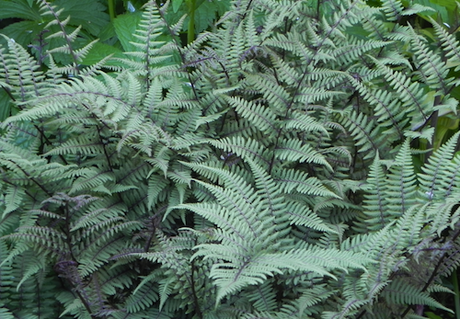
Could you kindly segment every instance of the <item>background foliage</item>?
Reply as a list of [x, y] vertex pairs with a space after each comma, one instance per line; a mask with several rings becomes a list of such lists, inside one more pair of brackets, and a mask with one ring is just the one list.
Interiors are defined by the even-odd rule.
[[0, 317], [7, 318], [432, 318], [460, 316], [460, 306], [452, 301], [458, 295], [459, 225], [458, 91], [460, 63], [458, 4], [436, 1], [243, 1], [223, 2], [175, 1], [168, 3], [115, 2], [88, 2], [2, 0], [3, 37], [0, 48], [1, 74], [2, 137], [0, 141]]

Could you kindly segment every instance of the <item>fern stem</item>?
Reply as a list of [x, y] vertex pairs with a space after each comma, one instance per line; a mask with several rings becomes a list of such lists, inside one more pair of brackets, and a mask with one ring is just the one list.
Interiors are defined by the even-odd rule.
[[9, 89], [4, 86], [0, 84], [0, 86], [6, 93], [13, 102], [16, 102], [16, 100], [12, 94], [11, 93], [10, 89]]
[[[25, 192], [25, 194], [31, 198], [34, 202], [39, 202], [39, 201], [36, 196], [35, 196], [26, 189]], [[4, 183], [12, 186], [15, 187], [18, 185], [6, 179], [1, 179], [2, 183], [3, 181]]]
[[[431, 284], [435, 278], [440, 268], [443, 264], [443, 262], [447, 255], [448, 254], [444, 253], [439, 260], [430, 277], [421, 291], [425, 292]], [[454, 282], [455, 300], [456, 319], [460, 319], [460, 301], [458, 297], [460, 293], [458, 286], [458, 282], [457, 277], [455, 280], [457, 285], [456, 288]], [[409, 305], [405, 310], [398, 318], [404, 318], [412, 307]], [[460, 235], [460, 229], [454, 235], [450, 241], [455, 242]], [[367, 312], [365, 308], [355, 319], [361, 319]], [[391, 279], [394, 274], [390, 275], [390, 279]], [[457, 229], [460, 224], [456, 224]], [[459, 307], [457, 309], [457, 302]], [[455, 271], [455, 277], [456, 275], [456, 269]], [[451, 275], [454, 276], [454, 274]]]
[[[162, 20], [163, 20], [168, 31], [171, 36], [172, 40], [176, 43], [177, 49], [178, 52], [182, 62], [182, 66], [186, 69], [186, 59], [181, 49], [180, 41], [175, 33], [171, 28], [168, 22], [164, 16], [164, 13], [159, 6], [157, 2], [152, 2], [155, 4], [158, 11], [160, 15]], [[189, 81], [190, 84], [192, 84], [192, 90], [197, 101], [199, 100], [199, 97], [195, 87], [195, 85], [193, 85], [194, 81], [192, 81], [191, 76], [189, 72], [187, 72], [187, 77]]]
[[[302, 75], [295, 88], [291, 98], [287, 105], [286, 111], [284, 117], [286, 118], [295, 101], [295, 98], [300, 90], [306, 78], [309, 73], [309, 69], [312, 62], [319, 51], [329, 38], [331, 34], [345, 18], [351, 12], [352, 8], [357, 5], [358, 1], [354, 1], [349, 8], [347, 8], [340, 18], [331, 28], [325, 36], [324, 36], [315, 49], [314, 56], [307, 60], [305, 69]], [[273, 168], [275, 157], [275, 151], [278, 146], [282, 132], [282, 128], [278, 132], [273, 149], [273, 153], [269, 164], [268, 173], [271, 174]], [[316, 17], [318, 21], [322, 20], [320, 16]], [[320, 14], [319, 10], [316, 14]]]
[[[421, 291], [425, 292], [437, 276], [439, 270], [443, 264], [444, 259], [447, 257], [447, 253], [443, 253], [432, 273], [430, 277]], [[450, 241], [455, 242], [460, 235], [460, 230], [457, 230], [457, 231], [454, 235]], [[408, 306], [405, 311], [404, 311], [400, 317], [403, 318], [410, 311], [411, 307], [412, 306]], [[456, 223], [456, 227], [460, 226]]]
[[73, 261], [78, 262], [73, 252], [73, 249], [74, 245], [72, 244], [71, 229], [70, 214], [69, 210], [67, 206], [64, 206], [65, 222], [65, 229], [63, 229], [63, 233], [64, 232], [66, 236], [66, 240], [67, 248], [71, 257]]
[[196, 4], [196, 0], [190, 0], [189, 5], [190, 18], [188, 26], [187, 39], [187, 44], [189, 44], [193, 42], [195, 38], [195, 16]]
[[455, 295], [454, 299], [455, 309], [455, 313], [456, 319], [460, 319], [460, 292], [459, 288], [458, 277], [457, 273], [458, 269], [455, 269], [452, 274], [452, 282], [454, 289]]
[[247, 5], [246, 8], [246, 9], [241, 19], [241, 20], [245, 19], [246, 16], [249, 11], [250, 7], [251, 9], [252, 1], [254, 0], [250, 0]]
[[[73, 252], [73, 246], [71, 236], [70, 211], [69, 212], [68, 201], [64, 207], [65, 221], [65, 229], [63, 229], [66, 236], [66, 240], [67, 248], [71, 257], [72, 261], [78, 264], [78, 262]], [[76, 283], [72, 280], [66, 276], [70, 285], [74, 287], [74, 290], [78, 297], [81, 301], [91, 318], [96, 318], [93, 314], [91, 309], [90, 304], [87, 299], [81, 293], [79, 287], [81, 283]]]
[[60, 28], [63, 35], [63, 37], [67, 44], [67, 48], [70, 56], [72, 57], [75, 75], [77, 75], [80, 73], [78, 57], [72, 46], [72, 41], [69, 37], [67, 31], [65, 30], [65, 26], [62, 22], [59, 17], [59, 12], [56, 12], [52, 6], [45, 0], [43, 0], [43, 2], [46, 6], [49, 11], [54, 17], [56, 23], [59, 27]]
[[151, 223], [152, 230], [150, 232], [149, 237], [144, 246], [144, 252], [147, 253], [148, 253], [152, 242], [156, 234], [156, 230], [159, 228], [161, 220], [160, 213], [161, 212], [156, 212], [152, 217], [149, 222]]
[[115, 7], [114, 0], [108, 0], [108, 7], [110, 19], [111, 22], [113, 22], [116, 16], [115, 11]]
[[77, 295], [82, 302], [89, 315], [92, 317], [90, 318], [96, 318], [92, 313], [90, 306], [86, 299], [84, 299], [82, 295], [78, 290], [76, 287], [75, 291]]
[[51, 197], [53, 195], [47, 189], [34, 178], [26, 171], [14, 161], [12, 160], [7, 159], [7, 161], [11, 162], [14, 165], [31, 181], [39, 187], [43, 191], [49, 196]]
[[[36, 129], [40, 132], [40, 136], [44, 139], [47, 144], [47, 145], [51, 145], [51, 143], [44, 133], [44, 131], [42, 128], [35, 124], [33, 124]], [[4, 90], [11, 100], [11, 101], [16, 102], [16, 100], [12, 94], [10, 90], [2, 85], [0, 85], [0, 87]], [[59, 156], [63, 162], [67, 165], [68, 164], [64, 157], [61, 155], [59, 155]], [[23, 109], [18, 105], [16, 103], [16, 105], [20, 111], [21, 110]], [[11, 114], [11, 108], [10, 106], [9, 114]]]
[[195, 259], [192, 259], [191, 262], [191, 288], [195, 305], [195, 311], [198, 318], [202, 319], [203, 317], [203, 315], [200, 308], [200, 304], [196, 293], [195, 287], [195, 283], [194, 274], [196, 270], [195, 263]]

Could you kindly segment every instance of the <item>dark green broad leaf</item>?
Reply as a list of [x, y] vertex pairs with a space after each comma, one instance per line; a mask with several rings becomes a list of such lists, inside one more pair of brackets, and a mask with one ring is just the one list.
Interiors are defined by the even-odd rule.
[[451, 0], [430, 0], [431, 3], [437, 5], [445, 7], [450, 11], [451, 10], [455, 10], [456, 6], [456, 5], [455, 1]]
[[[201, 32], [214, 24], [217, 19], [230, 9], [230, 1], [219, 1], [197, 0], [195, 4], [195, 30], [197, 33]], [[191, 1], [179, 0], [173, 0], [171, 5], [173, 9], [166, 12], [166, 20], [172, 24], [176, 23], [184, 14], [190, 15], [190, 11]], [[186, 31], [189, 23], [189, 17], [187, 17], [183, 25], [184, 31]]]
[[213, 22], [216, 18], [217, 8], [215, 2], [203, 1], [201, 5], [196, 9], [195, 16], [195, 28], [196, 32], [200, 32], [204, 30], [209, 26], [213, 24]]
[[451, 94], [454, 98], [460, 101], [460, 86], [456, 86], [456, 87], [452, 89]]
[[11, 112], [11, 99], [7, 92], [1, 86], [0, 89], [0, 122], [3, 122], [6, 118], [10, 116]]
[[380, 7], [381, 5], [381, 1], [379, 0], [367, 0], [366, 2], [369, 6], [376, 7]]
[[347, 33], [354, 36], [358, 39], [365, 40], [369, 38], [369, 32], [365, 30], [362, 26], [356, 25], [355, 25], [348, 28], [347, 29]]
[[[85, 58], [83, 59], [82, 64], [86, 65], [90, 65], [95, 64], [110, 55], [113, 57], [124, 58], [123, 51], [111, 45], [105, 44], [98, 41], [93, 47]], [[105, 64], [113, 66], [118, 66], [123, 65], [115, 60], [110, 60]]]
[[[55, 52], [53, 56], [54, 61], [61, 65], [66, 65], [70, 64], [74, 62], [72, 55], [66, 52]], [[67, 43], [66, 39], [59, 37], [48, 39], [45, 41], [48, 43], [45, 47], [45, 49], [50, 49], [60, 47], [68, 47], [68, 43]], [[86, 37], [77, 37], [71, 44], [73, 50], [77, 50], [84, 47], [86, 45], [92, 40]], [[67, 34], [70, 34], [75, 31], [76, 27], [74, 26], [67, 26], [65, 29]], [[59, 26], [51, 26], [49, 35], [60, 31]], [[47, 63], [49, 62], [47, 58], [44, 62]]]
[[100, 32], [110, 21], [109, 15], [105, 12], [107, 7], [99, 1], [89, 0], [70, 1], [66, 0], [57, 0], [52, 4], [65, 10], [60, 15], [61, 20], [65, 19], [67, 16], [71, 16], [71, 24], [75, 26], [81, 25], [84, 30], [88, 31], [91, 35], [97, 36]]
[[179, 9], [183, 2], [183, 0], [172, 0], [172, 7], [175, 14]]
[[22, 19], [31, 20], [38, 20], [36, 21], [42, 20], [37, 6], [32, 6], [28, 1], [24, 0], [14, 0], [12, 1], [0, 0], [0, 19], [18, 18]]
[[207, 1], [197, 1], [197, 8], [195, 13], [195, 17], [196, 31], [201, 32], [206, 29], [210, 26], [214, 24], [218, 17], [222, 16], [226, 11], [230, 9], [230, 1]]
[[135, 46], [130, 43], [136, 40], [134, 36], [134, 31], [135, 33], [136, 28], [140, 21], [142, 16], [140, 12], [135, 13], [119, 15], [113, 22], [115, 31], [121, 44], [123, 48], [126, 52], [130, 51], [134, 51], [136, 50]]
[[[20, 44], [21, 46], [26, 47], [32, 44], [35, 45], [38, 39], [40, 34], [43, 30], [44, 25], [34, 21], [25, 20], [14, 23], [7, 26], [0, 32], [5, 35], [9, 38], [14, 39], [16, 43]], [[0, 39], [0, 42], [4, 40], [5, 39]], [[44, 34], [45, 37], [48, 34]]]
[[427, 16], [431, 16], [440, 23], [446, 25], [450, 27], [456, 23], [457, 23], [456, 18], [459, 14], [457, 6], [456, 1], [452, 0], [416, 0], [411, 3], [415, 4], [419, 4], [434, 9], [434, 11], [421, 14], [418, 15], [427, 20]]

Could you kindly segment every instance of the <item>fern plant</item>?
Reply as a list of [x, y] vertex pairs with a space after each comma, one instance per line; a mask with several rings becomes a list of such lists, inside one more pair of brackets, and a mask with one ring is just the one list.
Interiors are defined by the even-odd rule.
[[[77, 62], [89, 52], [71, 48], [77, 33], [68, 34], [65, 27], [51, 36], [68, 40], [65, 46], [48, 52], [50, 69], [42, 70], [22, 46], [10, 39], [0, 52], [3, 69], [0, 84], [7, 89], [19, 111], [1, 124], [5, 131], [0, 140], [1, 201], [0, 238], [0, 313], [7, 318], [354, 318], [421, 318], [428, 307], [450, 311], [433, 296], [450, 290], [440, 281], [459, 266], [459, 202], [457, 132], [447, 142], [439, 138], [437, 119], [456, 116], [457, 100], [450, 94], [459, 81], [452, 76], [459, 64], [460, 47], [455, 37], [432, 19], [440, 45], [433, 48], [414, 26], [406, 25], [403, 18], [430, 9], [417, 5], [406, 8], [397, 0], [382, 1], [382, 7], [370, 7], [361, 1], [233, 1], [231, 10], [222, 16], [214, 32], [204, 32], [184, 48], [178, 38], [184, 19], [172, 26], [165, 22], [169, 6], [148, 2], [127, 53], [111, 68], [106, 60], [82, 69]], [[59, 68], [53, 58], [56, 53], [70, 55], [74, 62]], [[47, 1], [40, 1], [44, 13], [57, 13]], [[65, 25], [57, 14], [51, 24]], [[161, 41], [166, 31], [169, 41]]]

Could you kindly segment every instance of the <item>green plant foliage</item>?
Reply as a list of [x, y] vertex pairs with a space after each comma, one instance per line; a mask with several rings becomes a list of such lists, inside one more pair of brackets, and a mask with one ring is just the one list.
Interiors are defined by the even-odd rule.
[[[147, 1], [143, 0], [131, 1], [102, 0], [66, 1], [53, 1], [49, 2], [28, 0], [0, 0], [0, 6], [2, 10], [0, 14], [0, 33], [7, 37], [0, 37], [0, 42], [3, 46], [7, 46], [7, 39], [13, 39], [35, 57], [38, 61], [40, 69], [47, 69], [56, 64], [62, 67], [74, 64], [73, 68], [97, 64], [104, 60], [104, 66], [112, 68], [120, 66], [120, 62], [114, 59], [105, 62], [106, 57], [124, 58], [124, 51], [135, 51], [133, 44], [135, 31], [141, 19], [142, 7]], [[163, 33], [162, 40], [169, 41], [174, 37], [187, 33], [193, 41], [195, 33], [195, 21], [198, 33], [210, 27], [229, 7], [229, 0], [212, 2], [206, 1], [193, 4], [193, 12], [197, 12], [196, 19], [188, 19], [188, 24], [182, 23], [191, 9], [189, 4], [174, 2], [175, 14], [169, 15], [164, 15], [170, 25], [177, 24], [173, 33], [165, 28], [158, 31]], [[0, 121], [18, 111], [10, 102], [12, 97], [8, 95], [7, 88], [0, 88]], [[71, 71], [67, 68], [59, 71], [74, 74], [77, 70]]]
[[452, 93], [458, 82], [454, 75], [460, 64], [460, 46], [454, 35], [433, 19], [437, 47], [404, 18], [430, 10], [418, 4], [409, 7], [396, 0], [386, 0], [371, 7], [361, 0], [304, 2], [292, 0], [234, 1], [212, 31], [202, 32], [184, 48], [179, 37], [186, 20], [170, 23], [167, 11], [179, 12], [187, 2], [147, 3], [140, 12], [113, 17], [114, 32], [119, 38], [123, 54], [102, 59], [91, 56], [92, 40], [80, 47], [80, 27], [73, 28], [63, 13], [44, 0], [22, 7], [34, 8], [49, 27], [58, 26], [48, 37], [62, 43], [47, 50], [48, 67], [41, 68], [40, 56], [34, 56], [8, 34], [0, 48], [0, 82], [17, 113], [2, 120], [0, 144], [0, 315], [6, 318], [403, 318], [420, 318], [435, 310], [453, 312], [436, 298], [436, 292], [450, 292], [441, 281], [460, 265], [460, 199], [458, 141], [460, 133], [441, 130], [443, 119], [456, 119], [458, 101]]

